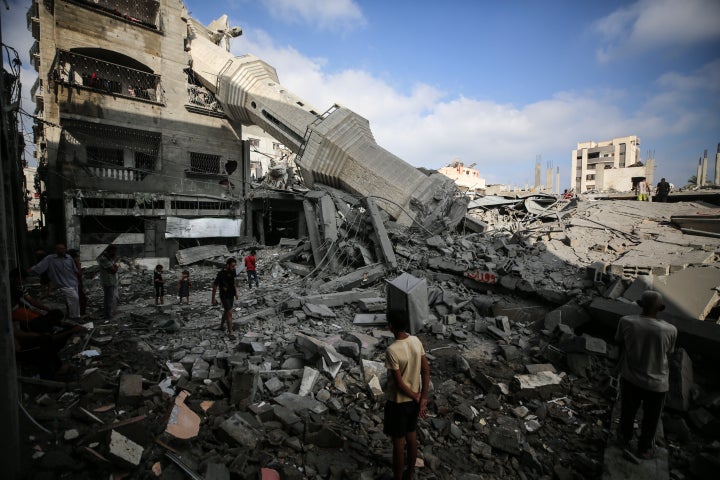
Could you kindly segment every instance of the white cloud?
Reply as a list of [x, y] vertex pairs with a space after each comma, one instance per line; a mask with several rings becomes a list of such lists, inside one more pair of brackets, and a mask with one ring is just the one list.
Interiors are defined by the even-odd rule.
[[668, 47], [686, 47], [709, 41], [720, 39], [720, 3], [716, 0], [639, 0], [630, 6], [621, 8], [598, 20], [593, 24], [593, 29], [604, 38], [604, 44], [597, 52], [598, 61], [605, 62], [618, 57], [625, 57], [641, 52]]
[[364, 26], [366, 22], [361, 9], [355, 1], [351, 0], [263, 0], [263, 4], [274, 18], [288, 24], [304, 23], [325, 30], [340, 31]]

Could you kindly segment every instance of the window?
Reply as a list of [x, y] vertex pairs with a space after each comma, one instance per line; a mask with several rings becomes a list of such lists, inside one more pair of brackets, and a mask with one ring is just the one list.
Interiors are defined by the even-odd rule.
[[276, 142], [273, 142], [273, 150], [277, 151], [278, 150], [281, 148], [281, 144]]
[[190, 172], [208, 174], [220, 174], [220, 156], [195, 152], [190, 152]]
[[251, 147], [255, 148], [259, 148], [259, 139], [252, 138], [248, 138], [248, 140], [247, 140], [250, 146]]
[[86, 148], [87, 161], [88, 165], [102, 167], [120, 167], [124, 166], [123, 149], [88, 146]]
[[134, 157], [134, 168], [144, 170], [154, 170], [156, 157], [142, 152], [135, 152]]

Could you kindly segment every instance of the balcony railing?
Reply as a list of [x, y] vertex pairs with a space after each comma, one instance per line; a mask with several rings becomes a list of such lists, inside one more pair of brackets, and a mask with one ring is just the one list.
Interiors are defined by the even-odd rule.
[[92, 176], [102, 179], [124, 181], [141, 181], [144, 179], [148, 172], [141, 170], [130, 168], [126, 168], [120, 167], [116, 168], [110, 167], [86, 166]]
[[159, 31], [159, 21], [160, 3], [156, 0], [66, 0], [67, 2], [81, 5], [87, 8], [100, 11], [108, 15], [116, 17], [128, 22], [133, 23]]
[[51, 74], [53, 83], [80, 87], [117, 96], [148, 101], [163, 104], [164, 100], [161, 85], [160, 76], [91, 57], [59, 49]]
[[36, 40], [31, 47], [29, 51], [30, 62], [34, 67], [36, 71], [39, 71], [40, 61], [40, 53], [39, 42]]
[[38, 4], [36, 0], [32, 0], [31, 4], [26, 14], [27, 26], [28, 30], [30, 30], [33, 21], [39, 21], [39, 8]]
[[188, 99], [186, 105], [185, 104], [187, 110], [194, 112], [213, 116], [224, 117], [225, 115], [222, 107], [213, 94], [208, 89], [203, 86], [191, 84], [188, 84], [187, 88], [188, 94]]

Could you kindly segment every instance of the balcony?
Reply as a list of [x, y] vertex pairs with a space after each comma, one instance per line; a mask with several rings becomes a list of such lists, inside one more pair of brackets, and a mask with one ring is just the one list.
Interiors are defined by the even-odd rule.
[[161, 77], [152, 73], [72, 52], [59, 50], [56, 55], [52, 70], [52, 81], [57, 84], [86, 89], [120, 97], [160, 104], [164, 104], [164, 98], [161, 86]]
[[27, 29], [31, 32], [34, 39], [39, 40], [40, 34], [39, 11], [39, 6], [37, 1], [33, 0], [28, 10], [26, 15], [27, 19]]
[[30, 62], [34, 67], [37, 73], [39, 72], [40, 62], [40, 53], [39, 42], [36, 40], [31, 47], [29, 51]]
[[91, 176], [106, 180], [112, 180], [132, 182], [135, 181], [142, 181], [147, 176], [148, 172], [138, 169], [118, 167], [91, 166], [87, 166], [86, 169]]
[[211, 92], [206, 88], [200, 85], [188, 84], [187, 88], [188, 94], [188, 99], [185, 105], [186, 109], [191, 112], [217, 117], [225, 117], [222, 107]]
[[99, 12], [106, 15], [118, 18], [123, 21], [153, 30], [159, 31], [159, 21], [160, 3], [156, 0], [65, 0], [66, 2], [76, 4]]

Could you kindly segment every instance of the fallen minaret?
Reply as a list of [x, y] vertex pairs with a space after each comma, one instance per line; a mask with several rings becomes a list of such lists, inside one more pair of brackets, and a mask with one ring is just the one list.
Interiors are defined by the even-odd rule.
[[408, 225], [414, 220], [431, 229], [440, 228], [455, 197], [456, 188], [451, 179], [439, 174], [428, 176], [378, 145], [371, 132], [368, 120], [345, 107], [336, 105], [322, 114], [280, 85], [275, 68], [251, 54], [236, 57], [215, 43], [211, 32], [194, 20], [189, 19], [188, 43], [194, 72], [203, 84], [213, 92], [231, 121], [260, 126], [297, 155], [296, 162], [308, 187], [321, 183], [365, 197], [375, 197], [377, 204], [401, 224]]

